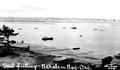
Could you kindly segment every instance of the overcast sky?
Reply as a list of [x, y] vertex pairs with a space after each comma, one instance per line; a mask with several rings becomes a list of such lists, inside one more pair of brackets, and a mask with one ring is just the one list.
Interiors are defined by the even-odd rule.
[[76, 17], [81, 18], [109, 18], [120, 19], [120, 0], [0, 0], [0, 16], [12, 16], [33, 17], [31, 16], [36, 17], [73, 17], [78, 18]]

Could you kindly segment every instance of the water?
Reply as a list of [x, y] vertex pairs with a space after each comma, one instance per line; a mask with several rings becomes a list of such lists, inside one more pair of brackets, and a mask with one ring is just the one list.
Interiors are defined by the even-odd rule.
[[[47, 24], [43, 24], [39, 22], [33, 22], [36, 24], [34, 24], [31, 22], [1, 22], [0, 26], [4, 25], [2, 24], [8, 25], [8, 26], [13, 28], [17, 33], [18, 31], [19, 35], [15, 37], [11, 37], [11, 38], [16, 40], [20, 42], [22, 40], [24, 40], [25, 43], [39, 44], [43, 44], [47, 46], [53, 46], [57, 48], [70, 48], [79, 47], [83, 50], [77, 51], [74, 51], [75, 54], [79, 55], [81, 54], [80, 52], [82, 51], [84, 55], [85, 53], [86, 55], [89, 54], [87, 53], [101, 56], [108, 55], [113, 55], [119, 52], [120, 52], [120, 46], [119, 48], [120, 42], [120, 26], [113, 26], [110, 24], [102, 24], [96, 23], [98, 24], [92, 23], [59, 23]], [[55, 39], [52, 41], [44, 41], [40, 38], [45, 37], [43, 36], [52, 37]], [[74, 26], [78, 28], [76, 29], [72, 29], [70, 28]], [[18, 30], [18, 28], [22, 28], [22, 30]], [[38, 46], [37, 50], [40, 49]], [[62, 28], [65, 27], [65, 29]], [[82, 37], [79, 36], [82, 35]], [[39, 29], [34, 29], [37, 28]], [[96, 29], [98, 30], [93, 30]], [[102, 30], [104, 31], [99, 31]], [[69, 51], [68, 53], [70, 53]], [[18, 24], [15, 24], [16, 23]]]

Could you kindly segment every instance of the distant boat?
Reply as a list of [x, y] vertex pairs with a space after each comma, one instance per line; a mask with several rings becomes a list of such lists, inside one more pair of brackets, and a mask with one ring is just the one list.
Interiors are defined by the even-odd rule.
[[104, 30], [100, 30], [98, 31], [102, 31]]
[[22, 30], [22, 28], [18, 28], [18, 30]]
[[79, 47], [75, 48], [72, 49], [74, 50], [79, 50], [81, 48]]
[[77, 29], [77, 27], [71, 27], [71, 29]]
[[97, 29], [92, 29], [95, 30], [99, 30]]
[[36, 26], [34, 29], [38, 29]]
[[66, 27], [63, 27], [64, 30]]
[[82, 37], [82, 35], [79, 36]]
[[46, 37], [46, 36], [41, 39], [45, 41], [49, 40], [53, 40], [53, 37]]

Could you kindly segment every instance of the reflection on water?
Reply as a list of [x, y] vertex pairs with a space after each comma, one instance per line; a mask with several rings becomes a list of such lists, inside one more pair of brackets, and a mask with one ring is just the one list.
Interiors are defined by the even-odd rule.
[[[120, 27], [118, 26], [113, 26], [109, 24], [105, 24], [85, 23], [81, 24], [83, 23], [63, 23], [49, 24], [20, 24], [26, 22], [13, 22], [9, 24], [7, 23], [9, 22], [4, 22], [4, 24], [9, 26], [15, 29], [16, 32], [19, 32], [19, 35], [15, 37], [11, 38], [21, 42], [23, 39], [25, 43], [39, 44], [43, 44], [49, 46], [53, 46], [59, 48], [69, 48], [80, 47], [80, 50], [74, 51], [74, 53], [80, 55], [82, 50], [86, 49], [84, 53], [83, 51], [82, 53], [87, 55], [88, 53], [92, 55], [112, 55], [116, 53], [116, 52], [120, 52], [120, 46], [119, 48], [120, 42]], [[43, 41], [42, 38], [46, 36], [55, 38], [54, 39], [53, 41]], [[76, 29], [71, 29], [73, 26], [78, 28]], [[88, 51], [92, 51], [90, 52], [86, 52], [86, 50]], [[19, 24], [14, 24], [14, 23], [18, 23]], [[39, 49], [41, 48], [37, 48], [35, 49]], [[1, 24], [0, 24], [1, 26], [3, 25]], [[21, 28], [21, 30], [18, 29]], [[34, 22], [37, 23], [39, 22]], [[92, 52], [94, 51], [95, 53]], [[29, 23], [28, 21], [27, 23]], [[81, 34], [81, 38], [80, 36]]]

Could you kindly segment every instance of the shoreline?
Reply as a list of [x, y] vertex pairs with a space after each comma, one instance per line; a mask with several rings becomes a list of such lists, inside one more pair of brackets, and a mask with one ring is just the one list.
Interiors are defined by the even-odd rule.
[[[82, 64], [86, 66], [88, 66], [88, 65], [92, 67], [96, 67], [96, 68], [101, 66], [102, 62], [101, 59], [98, 59], [91, 56], [86, 56], [82, 57], [84, 56], [74, 57], [69, 57], [69, 55], [64, 56], [62, 55], [55, 55], [51, 53], [45, 52], [38, 51], [40, 52], [33, 50], [29, 50], [31, 51], [15, 51], [16, 54], [19, 54], [17, 55], [11, 55], [4, 57], [0, 57], [0, 66], [4, 63], [13, 64], [11, 63], [17, 64], [19, 63], [25, 65], [23, 64], [36, 65], [42, 65], [40, 64], [50, 65], [48, 64], [52, 65], [56, 64], [56, 63], [61, 66], [63, 65], [64, 66], [68, 64], [70, 64], [74, 66], [74, 65], [78, 66], [78, 65]], [[35, 44], [15, 44], [18, 45], [24, 45], [22, 46], [26, 45], [29, 45], [31, 47], [35, 47]], [[111, 62], [114, 64], [114, 63], [118, 63], [118, 65], [120, 65], [120, 61], [115, 59]], [[39, 45], [39, 47], [44, 48], [50, 49], [49, 48], [51, 47], [47, 46], [46, 47], [43, 45]], [[55, 48], [57, 52], [57, 50], [55, 47], [54, 50]]]
[[[0, 63], [5, 61], [6, 62], [11, 62], [9, 61], [18, 62], [23, 62], [24, 64], [24, 60], [28, 60], [29, 63], [29, 60], [32, 60], [30, 63], [34, 64], [36, 60], [37, 57], [37, 60], [42, 60], [38, 58], [40, 57], [38, 56], [44, 57], [42, 58], [47, 58], [48, 56], [48, 59], [44, 59], [47, 60], [51, 59], [49, 60], [52, 61], [52, 59], [59, 60], [63, 60], [61, 57], [65, 58], [64, 59], [68, 58], [72, 58], [76, 59], [76, 55], [74, 58], [74, 56], [70, 56], [69, 54], [67, 56], [67, 53], [65, 56], [63, 53], [63, 55], [59, 53], [58, 54], [54, 54], [55, 52], [60, 51], [67, 51], [65, 52], [69, 51], [67, 52], [70, 53], [71, 53], [70, 50], [71, 49], [63, 49], [51, 48], [47, 46], [42, 45], [28, 44], [24, 44], [18, 43], [20, 44], [15, 44], [11, 46], [18, 46], [16, 47], [21, 46], [21, 47], [24, 46], [30, 46], [30, 51], [20, 52], [22, 51], [16, 51], [14, 52], [20, 55], [17, 56], [18, 55], [13, 56], [15, 55], [11, 55], [6, 57], [0, 57]], [[34, 46], [41, 48], [41, 50], [36, 50], [32, 48], [34, 48], [36, 47]], [[87, 58], [89, 59], [90, 58], [90, 59], [94, 59], [97, 60], [94, 58], [90, 57]], [[21, 59], [21, 61], [17, 61], [20, 59]], [[54, 51], [54, 53], [51, 52]], [[71, 54], [72, 55], [74, 53]], [[88, 57], [84, 57], [86, 58]]]

